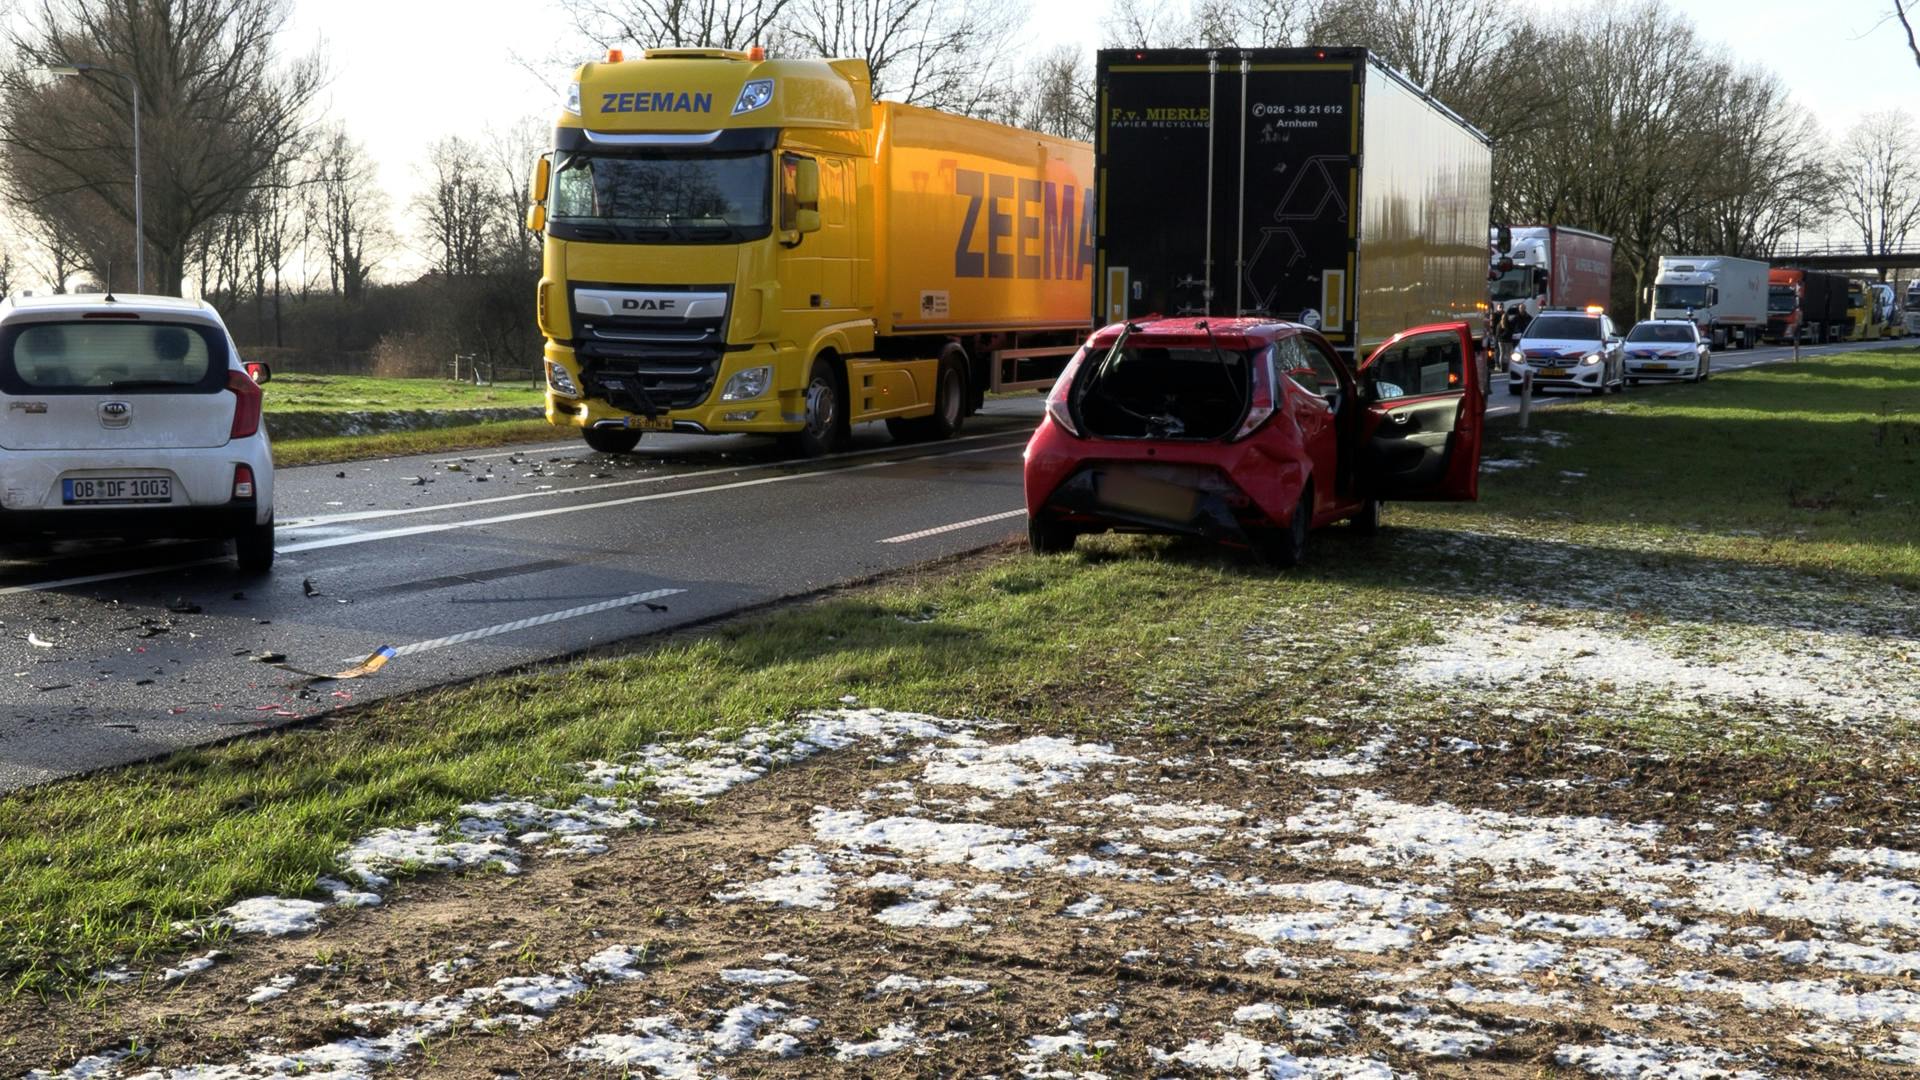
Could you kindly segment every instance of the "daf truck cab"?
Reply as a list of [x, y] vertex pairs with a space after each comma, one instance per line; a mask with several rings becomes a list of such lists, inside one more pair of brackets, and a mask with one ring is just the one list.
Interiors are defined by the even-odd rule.
[[544, 341], [548, 421], [580, 429], [589, 445], [605, 452], [630, 452], [646, 432], [779, 435], [808, 457], [842, 446], [853, 424], [883, 420], [898, 439], [946, 438], [980, 405], [1000, 359], [1068, 352], [1090, 329], [1092, 148], [1079, 143], [910, 106], [872, 101], [869, 67], [859, 60], [769, 60], [762, 50], [653, 49], [630, 61], [619, 50], [578, 68], [555, 129], [553, 149], [536, 163], [527, 225], [543, 235], [543, 268], [535, 310]]

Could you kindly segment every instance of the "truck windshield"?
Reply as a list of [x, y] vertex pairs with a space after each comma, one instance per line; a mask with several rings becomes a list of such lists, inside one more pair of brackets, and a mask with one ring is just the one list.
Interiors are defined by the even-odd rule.
[[1793, 286], [1775, 285], [1769, 287], [1768, 311], [1775, 313], [1785, 313], [1792, 312], [1797, 307], [1797, 299]]
[[1490, 283], [1490, 299], [1495, 302], [1506, 302], [1531, 299], [1539, 294], [1533, 289], [1533, 270], [1527, 267], [1518, 267], [1507, 271]]
[[1657, 284], [1655, 290], [1654, 306], [1658, 308], [1683, 308], [1690, 307], [1701, 308], [1709, 306], [1709, 297], [1708, 286], [1699, 284]]
[[733, 154], [605, 153], [580, 152], [561, 155], [555, 175], [552, 222], [563, 229], [562, 238], [619, 240], [656, 243], [723, 242], [756, 239], [769, 234], [772, 181], [772, 156], [765, 152]]

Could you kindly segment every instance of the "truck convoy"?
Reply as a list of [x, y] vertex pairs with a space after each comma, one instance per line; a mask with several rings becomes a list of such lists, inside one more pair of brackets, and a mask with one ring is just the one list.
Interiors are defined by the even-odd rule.
[[1764, 261], [1712, 256], [1665, 256], [1660, 259], [1655, 279], [1651, 317], [1656, 320], [1693, 320], [1712, 349], [1753, 347], [1766, 327], [1769, 269]]
[[1768, 340], [1820, 343], [1836, 340], [1843, 336], [1848, 324], [1847, 305], [1847, 278], [1837, 274], [1791, 268], [1775, 268], [1769, 272]]
[[549, 422], [581, 429], [590, 446], [610, 453], [632, 450], [644, 432], [752, 432], [783, 435], [809, 456], [829, 452], [847, 437], [849, 424], [882, 419], [899, 438], [949, 437], [982, 401], [996, 352], [1069, 347], [1087, 334], [1093, 253], [1092, 147], [1082, 143], [873, 99], [868, 66], [855, 60], [767, 60], [761, 50], [655, 49], [630, 62], [619, 52], [579, 67], [558, 120], [553, 151], [536, 162], [527, 224], [545, 236], [536, 314], [543, 336]]
[[1598, 234], [1564, 226], [1527, 226], [1491, 230], [1492, 265], [1489, 270], [1488, 300], [1491, 318], [1496, 312], [1503, 342], [1516, 341], [1533, 318], [1546, 308], [1583, 310], [1593, 306], [1610, 307], [1614, 240]]
[[1098, 53], [1097, 187], [1101, 196], [1094, 243], [1096, 321], [1111, 323], [1146, 315], [1265, 315], [1315, 327], [1343, 353], [1360, 352], [1411, 326], [1477, 318], [1486, 298], [1485, 226], [1490, 206], [1491, 152], [1486, 137], [1360, 48], [1210, 51], [1195, 49], [1103, 50]]

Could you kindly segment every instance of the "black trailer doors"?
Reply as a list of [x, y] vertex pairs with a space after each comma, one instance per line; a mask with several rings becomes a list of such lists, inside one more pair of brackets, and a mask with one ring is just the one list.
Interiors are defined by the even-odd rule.
[[1100, 230], [1101, 274], [1095, 316], [1103, 322], [1149, 314], [1260, 314], [1320, 325], [1335, 344], [1350, 344], [1359, 89], [1365, 54], [1341, 49], [1332, 59], [1312, 50], [1222, 51], [1211, 58], [1203, 50], [1107, 51], [1100, 53], [1101, 104], [1098, 166], [1105, 209]]

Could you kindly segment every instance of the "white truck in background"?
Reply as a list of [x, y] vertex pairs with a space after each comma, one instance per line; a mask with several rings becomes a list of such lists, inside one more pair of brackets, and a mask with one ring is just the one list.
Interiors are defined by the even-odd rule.
[[1766, 327], [1769, 265], [1764, 261], [1718, 256], [1665, 256], [1660, 259], [1654, 286], [1651, 319], [1685, 319], [1693, 321], [1713, 349], [1753, 347]]

